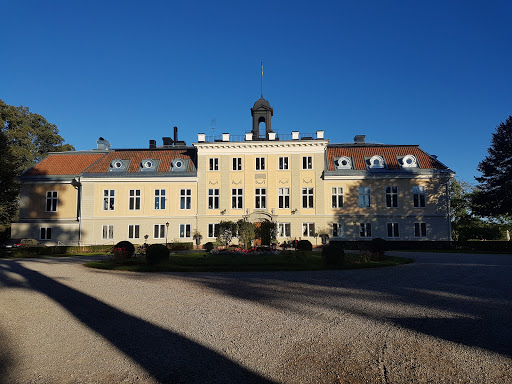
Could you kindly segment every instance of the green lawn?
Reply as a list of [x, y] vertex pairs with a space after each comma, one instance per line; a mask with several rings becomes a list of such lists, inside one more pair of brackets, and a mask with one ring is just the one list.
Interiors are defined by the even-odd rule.
[[156, 266], [148, 266], [143, 257], [132, 259], [122, 264], [118, 264], [109, 259], [104, 261], [90, 262], [84, 265], [93, 268], [142, 272], [195, 272], [218, 271], [287, 271], [367, 268], [391, 266], [410, 263], [412, 259], [397, 257], [387, 257], [383, 260], [366, 262], [359, 255], [351, 254], [346, 254], [344, 266], [336, 268], [329, 268], [324, 264], [320, 252], [306, 252], [302, 253], [290, 251], [275, 255], [253, 255], [247, 254], [237, 255], [211, 254], [202, 252], [198, 253], [176, 254], [171, 254], [169, 262]]

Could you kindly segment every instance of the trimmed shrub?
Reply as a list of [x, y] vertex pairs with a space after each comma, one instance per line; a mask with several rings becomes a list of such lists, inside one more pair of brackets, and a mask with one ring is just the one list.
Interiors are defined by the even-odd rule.
[[146, 261], [147, 265], [156, 265], [160, 264], [169, 260], [169, 249], [165, 245], [161, 244], [152, 244], [147, 248], [146, 253]]
[[204, 244], [204, 248], [206, 252], [211, 252], [214, 248], [214, 246], [212, 242], [208, 242]]
[[308, 240], [301, 240], [297, 242], [297, 246], [296, 249], [300, 251], [312, 251], [312, 243]]
[[327, 266], [332, 267], [340, 266], [344, 264], [344, 259], [345, 255], [343, 246], [335, 242], [325, 245], [322, 251], [322, 258]]
[[193, 250], [193, 242], [176, 242], [168, 244], [168, 248], [172, 251], [176, 251]]
[[115, 245], [111, 252], [111, 255], [115, 261], [120, 263], [124, 262], [133, 256], [135, 249], [134, 245], [131, 242], [127, 241], [121, 241]]

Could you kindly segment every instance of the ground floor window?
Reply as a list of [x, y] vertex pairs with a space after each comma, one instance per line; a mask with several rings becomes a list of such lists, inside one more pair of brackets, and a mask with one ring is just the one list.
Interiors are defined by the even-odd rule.
[[140, 226], [138, 225], [129, 225], [128, 228], [128, 238], [131, 239], [139, 239], [140, 237]]
[[52, 238], [52, 228], [50, 227], [41, 227], [40, 230], [40, 239], [43, 240], [51, 240]]
[[387, 237], [390, 238], [398, 238], [399, 236], [399, 227], [398, 223], [387, 223]]
[[315, 235], [315, 223], [303, 223], [303, 230], [302, 232], [304, 237], [314, 237]]
[[360, 223], [360, 232], [359, 236], [362, 237], [371, 237], [372, 235], [372, 228], [371, 223]]
[[335, 237], [344, 237], [345, 235], [344, 227], [342, 223], [333, 223], [332, 226], [332, 236]]
[[102, 239], [105, 240], [110, 240], [114, 238], [114, 226], [112, 225], [103, 225], [102, 228]]
[[414, 236], [417, 237], [426, 237], [427, 235], [426, 223], [414, 223]]
[[155, 224], [154, 227], [154, 239], [161, 239], [165, 238], [165, 225], [163, 224]]
[[216, 228], [217, 224], [208, 224], [208, 238], [215, 238], [216, 236], [215, 231], [216, 233]]
[[187, 238], [191, 237], [191, 224], [180, 224], [180, 238]]
[[291, 235], [291, 224], [289, 223], [278, 223], [278, 237], [290, 237]]

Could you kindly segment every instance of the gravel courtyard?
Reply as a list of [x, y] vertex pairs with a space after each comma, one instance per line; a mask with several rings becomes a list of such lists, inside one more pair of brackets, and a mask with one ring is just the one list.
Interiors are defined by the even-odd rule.
[[148, 274], [113, 272], [88, 269], [82, 265], [88, 258], [65, 258], [12, 260], [0, 259], [0, 383], [371, 383], [512, 383], [512, 255], [481, 255], [412, 253], [415, 263], [397, 267], [348, 271], [237, 273], [170, 273]]

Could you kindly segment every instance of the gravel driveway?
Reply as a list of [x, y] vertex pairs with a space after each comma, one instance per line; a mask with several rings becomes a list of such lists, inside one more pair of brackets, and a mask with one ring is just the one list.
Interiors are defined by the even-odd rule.
[[397, 267], [346, 271], [242, 273], [170, 273], [148, 274], [113, 272], [87, 269], [82, 264], [86, 258], [0, 260], [0, 383], [11, 383], [287, 383], [512, 383], [512, 255], [485, 255], [413, 253], [416, 263]]

